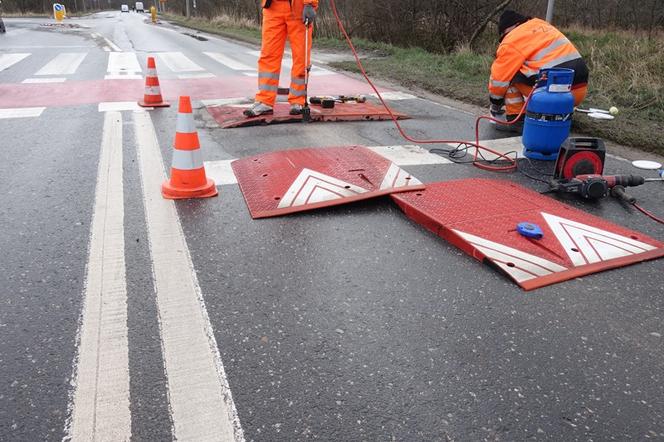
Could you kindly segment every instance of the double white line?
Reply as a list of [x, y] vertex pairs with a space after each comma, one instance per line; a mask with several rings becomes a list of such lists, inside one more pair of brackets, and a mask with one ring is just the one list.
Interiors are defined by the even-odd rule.
[[[147, 112], [134, 112], [133, 116], [143, 190], [143, 199], [149, 236], [165, 371], [167, 379], [174, 438], [178, 440], [198, 440], [243, 441], [244, 438], [209, 318], [174, 203], [161, 197], [160, 187], [165, 177], [161, 153], [150, 116]], [[96, 194], [83, 314], [81, 319], [79, 352], [76, 364], [70, 420], [67, 427], [67, 438], [75, 441], [106, 440], [129, 440], [131, 436], [131, 418], [129, 410], [129, 386], [126, 285], [125, 281], [122, 174], [122, 114], [108, 111], [105, 115], [104, 133]]]

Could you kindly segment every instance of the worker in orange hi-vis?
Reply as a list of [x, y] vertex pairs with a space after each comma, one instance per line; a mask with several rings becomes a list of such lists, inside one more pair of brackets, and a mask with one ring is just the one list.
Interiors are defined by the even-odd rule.
[[305, 55], [306, 49], [305, 35], [308, 31], [308, 41], [311, 42], [312, 32], [319, 0], [262, 0], [263, 11], [261, 56], [258, 61], [258, 92], [255, 97], [255, 103], [243, 113], [249, 117], [272, 113], [277, 96], [282, 60], [287, 37], [290, 43], [292, 54], [291, 80], [288, 100], [291, 106], [290, 115], [302, 114], [306, 93], [305, 73], [307, 61], [310, 57], [311, 45], [307, 45], [310, 53]]
[[[575, 71], [571, 92], [575, 99], [575, 106], [579, 105], [586, 97], [589, 72], [586, 63], [574, 45], [557, 29], [546, 21], [536, 18], [526, 17], [514, 11], [508, 10], [501, 15], [498, 27], [500, 38], [495, 60], [492, 65], [489, 83], [490, 103], [490, 110], [493, 117], [507, 122], [515, 119], [523, 107], [525, 100], [532, 90], [537, 80], [540, 69], [551, 68], [567, 68]], [[510, 126], [497, 124], [495, 128], [506, 130], [520, 129], [519, 125]]]

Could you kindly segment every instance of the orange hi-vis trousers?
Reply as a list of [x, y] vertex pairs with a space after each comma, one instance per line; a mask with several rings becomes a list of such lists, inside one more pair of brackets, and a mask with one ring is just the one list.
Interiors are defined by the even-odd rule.
[[255, 97], [256, 101], [273, 107], [276, 101], [283, 55], [287, 37], [290, 43], [292, 54], [291, 80], [288, 101], [292, 104], [305, 105], [305, 69], [311, 55], [311, 41], [313, 26], [309, 26], [309, 53], [305, 55], [305, 33], [307, 29], [302, 20], [301, 11], [292, 10], [288, 0], [273, 0], [271, 6], [263, 10], [261, 54], [258, 63], [258, 92]]

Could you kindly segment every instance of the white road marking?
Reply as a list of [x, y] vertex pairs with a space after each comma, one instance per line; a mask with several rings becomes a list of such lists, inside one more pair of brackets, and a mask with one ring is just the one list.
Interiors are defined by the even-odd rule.
[[136, 139], [153, 268], [163, 352], [174, 431], [174, 440], [197, 440], [244, 441], [244, 437], [220, 355], [178, 216], [174, 202], [162, 198], [159, 188], [166, 177], [163, 167], [163, 160], [150, 114], [145, 112], [135, 112], [134, 117]]
[[60, 53], [34, 74], [38, 76], [55, 75], [69, 75], [74, 74], [87, 55], [88, 54], [79, 52], [77, 53]]
[[257, 71], [257, 65], [251, 66], [247, 65], [229, 57], [220, 53], [212, 52], [204, 52], [204, 54], [221, 64], [233, 70], [246, 71]]
[[114, 51], [118, 52], [122, 52], [122, 49], [109, 39], [105, 37], [103, 37], [104, 40], [108, 46], [110, 48]]
[[136, 54], [132, 52], [110, 52], [109, 54], [107, 72], [109, 73], [105, 77], [105, 79], [138, 79], [142, 78], [142, 70], [139, 64]]
[[98, 104], [98, 112], [126, 111], [134, 111], [146, 109], [153, 109], [151, 108], [144, 108], [139, 106], [137, 102], [103, 102]]
[[[412, 99], [416, 99], [417, 97], [413, 95], [407, 93], [396, 91], [390, 92], [381, 92], [381, 95], [385, 100], [396, 101]], [[377, 98], [377, 94], [370, 94], [370, 96]]]
[[122, 115], [118, 113], [108, 113], [105, 117], [101, 152], [98, 174], [83, 306], [79, 335], [80, 339], [74, 377], [75, 389], [70, 407], [71, 414], [67, 429], [68, 437], [73, 441], [112, 440], [131, 440], [131, 419], [129, 405], [129, 386], [126, 277], [124, 235]]
[[[335, 74], [335, 72], [329, 70], [321, 67], [313, 63], [312, 67], [311, 74], [319, 76], [330, 75]], [[285, 51], [284, 55], [285, 55], [282, 61], [282, 70], [284, 74], [288, 73], [292, 66], [292, 58], [286, 54], [290, 54], [290, 51]], [[260, 51], [251, 50], [246, 52], [248, 54], [256, 57], [260, 57]], [[251, 76], [257, 76], [256, 72], [251, 73], [244, 73], [244, 75]], [[253, 67], [252, 70], [257, 72], [257, 67]]]
[[239, 97], [235, 98], [210, 99], [204, 99], [200, 101], [203, 106], [220, 106], [240, 104], [250, 104], [251, 100], [246, 97]]
[[30, 108], [10, 108], [0, 109], [0, 119], [26, 118], [35, 117], [39, 117], [43, 112], [47, 108], [43, 107], [34, 107]]
[[28, 84], [33, 83], [62, 83], [66, 81], [66, 78], [62, 78], [58, 77], [59, 78], [29, 78], [22, 81], [22, 83]]
[[422, 165], [441, 164], [451, 164], [451, 161], [439, 155], [429, 153], [426, 149], [416, 145], [398, 145], [396, 146], [375, 146], [369, 147], [369, 149], [400, 166]]
[[11, 53], [5, 54], [0, 55], [0, 72], [6, 69], [28, 57], [31, 54], [27, 53]]
[[205, 70], [187, 57], [181, 52], [162, 52], [157, 54], [161, 60], [165, 63], [170, 70], [175, 73], [190, 72], [200, 72]]
[[[398, 145], [396, 146], [370, 146], [369, 149], [380, 155], [398, 166], [412, 166], [446, 164], [454, 164], [449, 160], [438, 155], [432, 154], [422, 147], [415, 145]], [[232, 185], [238, 183], [230, 164], [234, 159], [228, 160], [204, 161], [207, 176], [215, 181], [217, 186], [224, 185]], [[247, 101], [245, 97], [235, 99], [226, 99], [229, 101], [215, 100], [200, 100], [205, 106], [224, 105], [231, 105], [235, 104], [239, 101]], [[414, 181], [408, 184], [416, 184]]]
[[[521, 157], [523, 149], [522, 140], [520, 136], [515, 137], [489, 140], [481, 140], [479, 143], [480, 145], [491, 149], [502, 154], [509, 154], [510, 159], [515, 157], [514, 151]], [[485, 150], [479, 150], [483, 158], [490, 161], [500, 157]], [[471, 147], [468, 151], [469, 155], [474, 155], [475, 149]], [[457, 144], [449, 144], [448, 146], [456, 148]]]
[[204, 72], [202, 73], [195, 73], [181, 74], [177, 75], [178, 79], [194, 79], [209, 78], [213, 78], [216, 76], [215, 75], [211, 73]]
[[231, 164], [232, 160], [219, 160], [217, 161], [205, 161], [204, 165], [207, 177], [213, 180], [217, 186], [226, 185], [232, 185], [237, 183], [237, 179], [232, 169]]

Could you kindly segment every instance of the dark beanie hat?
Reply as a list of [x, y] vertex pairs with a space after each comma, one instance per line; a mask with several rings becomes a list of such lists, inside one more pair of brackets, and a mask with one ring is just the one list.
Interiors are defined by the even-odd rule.
[[502, 36], [506, 29], [512, 26], [521, 24], [529, 20], [529, 18], [518, 13], [512, 10], [505, 10], [500, 17], [498, 27], [499, 35]]

